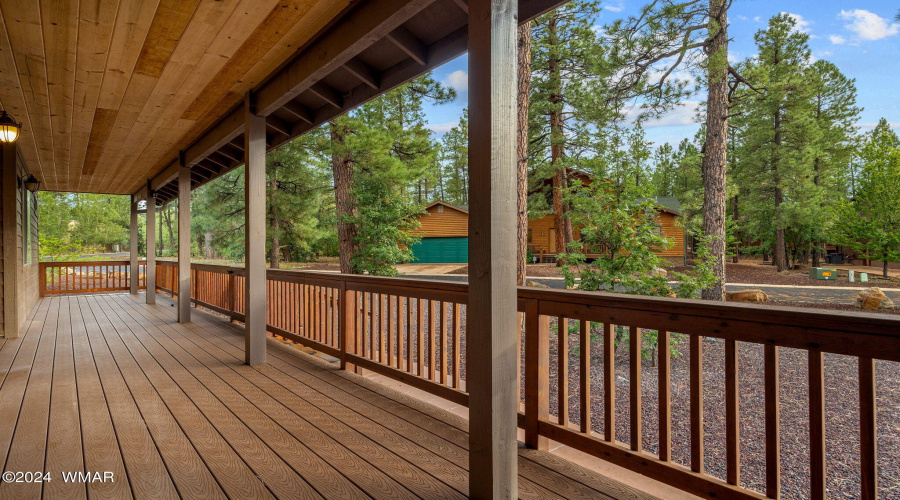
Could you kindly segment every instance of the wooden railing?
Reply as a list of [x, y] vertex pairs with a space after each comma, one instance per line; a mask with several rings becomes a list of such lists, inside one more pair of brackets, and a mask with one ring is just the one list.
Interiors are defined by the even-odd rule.
[[[809, 460], [807, 498], [825, 498], [825, 353], [856, 357], [858, 393], [852, 400], [858, 415], [859, 494], [863, 498], [877, 498], [876, 407], [875, 360], [900, 361], [900, 318], [853, 313], [842, 313], [573, 291], [520, 288], [517, 295], [520, 314], [520, 356], [525, 400], [519, 419], [528, 446], [544, 449], [550, 439], [706, 498], [779, 498], [782, 492], [782, 462], [781, 390], [779, 361], [788, 351], [801, 350], [807, 359]], [[465, 315], [468, 287], [465, 283], [272, 270], [268, 272], [268, 331], [338, 358], [342, 367], [359, 367], [391, 377], [462, 405], [469, 405], [465, 385]], [[738, 355], [746, 349], [760, 349], [762, 362], [762, 379], [763, 430], [760, 442], [747, 447], [763, 449], [764, 483], [757, 492], [741, 483], [740, 395]], [[243, 319], [243, 268], [192, 265], [192, 293], [195, 304], [230, 316], [234, 321]], [[687, 427], [688, 443], [681, 444], [673, 439], [673, 359], [670, 349], [676, 339], [687, 342], [688, 370], [687, 422], [677, 421], [678, 426]], [[721, 465], [704, 462], [705, 421], [724, 420], [724, 473], [720, 479], [709, 471]], [[627, 344], [627, 432], [617, 435], [616, 342]], [[704, 415], [704, 372], [713, 369], [724, 370], [724, 415]], [[656, 429], [643, 428], [642, 375], [656, 376]], [[174, 263], [159, 262], [157, 288], [175, 293]], [[723, 366], [704, 366], [704, 345], [725, 350]], [[642, 342], [654, 341], [655, 374], [642, 367]], [[593, 415], [595, 403], [602, 403], [602, 415]], [[575, 374], [575, 385], [569, 387], [569, 376]], [[648, 436], [655, 445], [643, 446]], [[591, 366], [601, 359], [602, 369]], [[558, 403], [550, 408], [552, 394]]]
[[[94, 293], [112, 291], [129, 290], [132, 277], [132, 272], [129, 260], [118, 260], [114, 261], [56, 262], [39, 262], [39, 293], [41, 297], [52, 294], [63, 294]], [[138, 261], [138, 281], [140, 290], [146, 288], [145, 277], [146, 261]]]

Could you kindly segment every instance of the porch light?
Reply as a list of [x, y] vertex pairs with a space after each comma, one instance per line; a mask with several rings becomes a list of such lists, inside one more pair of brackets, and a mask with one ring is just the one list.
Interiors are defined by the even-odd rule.
[[19, 135], [22, 125], [21, 123], [17, 123], [6, 111], [0, 111], [0, 142], [7, 143], [12, 143], [16, 141]]
[[31, 173], [24, 181], [24, 185], [27, 190], [33, 193], [38, 191], [40, 185], [40, 181]]

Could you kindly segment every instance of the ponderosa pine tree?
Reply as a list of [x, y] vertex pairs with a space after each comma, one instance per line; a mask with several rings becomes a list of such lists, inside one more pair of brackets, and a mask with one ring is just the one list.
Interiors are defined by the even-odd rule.
[[358, 108], [348, 115], [333, 121], [331, 129], [331, 153], [335, 177], [335, 195], [339, 225], [339, 237], [342, 272], [364, 273], [384, 275], [396, 274], [396, 264], [410, 259], [411, 253], [408, 248], [415, 240], [408, 231], [416, 224], [413, 216], [420, 212], [419, 194], [425, 191], [424, 175], [437, 161], [438, 150], [425, 123], [423, 104], [426, 100], [439, 104], [454, 100], [455, 92], [435, 81], [429, 73], [382, 95]]
[[866, 135], [856, 160], [859, 164], [859, 172], [854, 196], [839, 203], [830, 211], [835, 220], [828, 230], [835, 242], [855, 248], [864, 258], [883, 261], [883, 277], [888, 277], [888, 263], [900, 261], [900, 175], [900, 139], [883, 117], [874, 129]]
[[464, 109], [458, 124], [445, 134], [442, 139], [441, 148], [443, 155], [442, 169], [444, 174], [444, 201], [455, 205], [464, 207], [468, 205], [468, 110]]
[[750, 231], [765, 246], [771, 245], [774, 263], [780, 273], [788, 268], [787, 231], [794, 230], [797, 241], [805, 237], [802, 230], [809, 218], [810, 200], [814, 200], [815, 189], [812, 183], [813, 145], [818, 138], [818, 129], [815, 119], [809, 70], [810, 54], [808, 43], [809, 35], [799, 31], [793, 18], [785, 13], [771, 18], [767, 28], [754, 35], [760, 55], [756, 60], [747, 61], [743, 72], [761, 91], [747, 90], [734, 120], [739, 136], [735, 153], [742, 159], [734, 174], [746, 192], [744, 210]]
[[[856, 106], [856, 91], [855, 80], [847, 78], [833, 63], [823, 60], [819, 60], [812, 64], [809, 73], [812, 82], [811, 89], [811, 97], [814, 107], [814, 117], [818, 131], [813, 147], [813, 160], [815, 195], [819, 200], [819, 208], [824, 208], [836, 202], [841, 193], [846, 191], [846, 182], [842, 174], [849, 163], [855, 147], [853, 139], [856, 133], [855, 125], [862, 110]], [[819, 266], [825, 242], [824, 228], [827, 224], [827, 210], [813, 210], [814, 219], [810, 221], [812, 266]]]
[[539, 152], [532, 155], [539, 178], [535, 184], [542, 185], [541, 179], [550, 179], [550, 206], [554, 217], [556, 254], [565, 253], [573, 238], [572, 224], [566, 215], [566, 206], [563, 200], [568, 184], [568, 170], [580, 166], [582, 156], [591, 149], [592, 130], [606, 125], [619, 109], [600, 105], [610, 69], [605, 58], [605, 50], [593, 28], [599, 9], [595, 2], [579, 1], [568, 3], [540, 17], [533, 22], [531, 115], [544, 118], [540, 121], [532, 120], [539, 128], [531, 131], [532, 148]]
[[676, 3], [663, 0], [655, 0], [629, 19], [616, 22], [606, 28], [606, 36], [612, 43], [612, 58], [617, 64], [625, 67], [613, 88], [619, 99], [640, 96], [646, 112], [657, 112], [672, 108], [688, 91], [686, 81], [673, 78], [677, 71], [697, 71], [707, 88], [705, 127], [706, 134], [703, 145], [702, 170], [704, 183], [703, 212], [703, 231], [713, 259], [713, 269], [717, 279], [702, 295], [705, 299], [724, 300], [726, 223], [727, 136], [732, 94], [737, 85], [745, 80], [728, 62], [728, 27], [727, 14], [732, 0], [691, 0]]

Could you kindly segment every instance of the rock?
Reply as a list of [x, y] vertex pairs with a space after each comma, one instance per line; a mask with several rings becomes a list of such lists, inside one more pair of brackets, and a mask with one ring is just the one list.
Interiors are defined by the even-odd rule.
[[660, 276], [667, 277], [668, 273], [669, 272], [665, 269], [661, 268], [655, 268], [651, 273], [651, 275], [656, 275]]
[[525, 285], [531, 287], [544, 288], [551, 288], [550, 286], [534, 281], [527, 281]]
[[726, 292], [726, 301], [741, 302], [746, 302], [761, 303], [768, 302], [769, 298], [766, 293], [758, 289], [750, 289], [734, 292]]
[[858, 307], [871, 310], [878, 309], [890, 309], [894, 307], [894, 303], [886, 296], [880, 288], [876, 287], [872, 287], [859, 292], [856, 299]]

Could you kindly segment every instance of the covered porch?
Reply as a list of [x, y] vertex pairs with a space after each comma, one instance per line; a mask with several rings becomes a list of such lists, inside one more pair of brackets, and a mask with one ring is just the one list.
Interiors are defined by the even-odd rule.
[[[243, 363], [243, 329], [219, 317], [195, 310], [191, 324], [174, 322], [171, 300], [161, 297], [157, 305], [147, 305], [143, 296], [120, 294], [64, 295], [41, 299], [18, 339], [0, 339], [0, 419], [11, 424], [0, 427], [0, 459], [8, 471], [44, 471], [48, 480], [0, 483], [0, 498], [76, 499], [81, 498], [383, 498], [465, 498], [468, 493], [468, 420], [339, 368], [336, 364], [303, 353], [269, 338], [267, 363], [252, 368]], [[605, 477], [549, 453], [518, 446], [519, 494], [520, 498], [655, 498], [611, 478]], [[84, 470], [92, 475], [88, 482], [64, 475]]]

